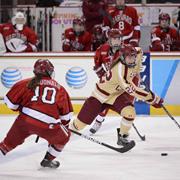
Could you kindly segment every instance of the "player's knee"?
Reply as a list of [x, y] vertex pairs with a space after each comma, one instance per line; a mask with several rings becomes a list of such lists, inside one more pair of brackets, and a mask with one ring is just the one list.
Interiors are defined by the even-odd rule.
[[126, 119], [130, 121], [133, 121], [134, 120], [136, 115], [135, 110], [135, 108], [134, 107], [129, 105], [129, 106], [124, 107], [121, 111], [121, 116], [122, 116]]
[[84, 129], [87, 124], [83, 122], [78, 119], [75, 119], [75, 120], [71, 122], [70, 128], [74, 130], [79, 131], [83, 129]]

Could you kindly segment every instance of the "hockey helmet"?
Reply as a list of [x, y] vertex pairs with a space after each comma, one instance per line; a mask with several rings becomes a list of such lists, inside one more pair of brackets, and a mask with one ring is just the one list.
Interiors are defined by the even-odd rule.
[[167, 13], [161, 13], [159, 16], [159, 23], [162, 28], [168, 28], [170, 25], [170, 15]]
[[96, 39], [100, 39], [99, 40], [103, 38], [103, 31], [101, 25], [95, 25], [93, 28], [93, 34]]
[[123, 0], [116, 0], [116, 8], [120, 10], [124, 9], [125, 5], [125, 2], [127, 1]]
[[73, 19], [73, 29], [77, 35], [80, 35], [83, 31], [84, 33], [85, 27], [85, 25], [84, 18], [77, 18]]
[[122, 63], [130, 68], [134, 67], [136, 65], [137, 51], [132, 45], [124, 45], [121, 49], [122, 57], [121, 59]]
[[51, 78], [54, 72], [54, 67], [52, 63], [47, 59], [39, 59], [35, 62], [34, 66], [34, 70], [33, 71], [35, 75], [50, 76]]
[[110, 29], [108, 33], [108, 40], [109, 44], [114, 51], [118, 50], [122, 44], [122, 35], [119, 29]]
[[169, 20], [170, 22], [170, 15], [167, 13], [162, 13], [160, 14], [159, 15], [159, 20]]
[[19, 11], [19, 12], [16, 13], [15, 16], [12, 17], [12, 23], [20, 32], [22, 30], [24, 25], [26, 22], [26, 18], [24, 14], [24, 13]]

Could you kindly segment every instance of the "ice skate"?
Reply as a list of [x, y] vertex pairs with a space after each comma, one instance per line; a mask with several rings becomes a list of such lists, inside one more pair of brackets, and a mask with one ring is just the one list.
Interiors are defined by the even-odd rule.
[[93, 134], [94, 134], [101, 128], [103, 120], [102, 122], [100, 122], [96, 120], [93, 125], [90, 129], [89, 131]]
[[117, 144], [120, 145], [124, 146], [128, 145], [131, 141], [129, 141], [128, 137], [129, 135], [128, 134], [124, 134], [124, 135], [119, 134], [120, 130], [121, 129], [117, 128], [117, 138], [118, 136]]
[[54, 169], [58, 168], [60, 165], [59, 161], [53, 161], [45, 159], [43, 159], [40, 164], [41, 164], [42, 167], [46, 167]]

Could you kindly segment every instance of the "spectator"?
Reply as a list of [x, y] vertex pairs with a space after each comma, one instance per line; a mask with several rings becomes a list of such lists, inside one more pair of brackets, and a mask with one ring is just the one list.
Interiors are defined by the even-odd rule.
[[159, 16], [159, 25], [154, 27], [151, 32], [151, 41], [150, 50], [153, 51], [176, 51], [180, 50], [180, 38], [178, 32], [175, 28], [170, 27], [170, 18], [169, 14], [165, 13], [161, 13]]
[[84, 19], [82, 18], [75, 18], [73, 21], [73, 27], [71, 28], [66, 29], [64, 34], [64, 38], [62, 47], [63, 51], [91, 51], [91, 34], [85, 30]]
[[37, 51], [37, 47], [38, 41], [37, 36], [33, 30], [29, 28], [26, 24], [26, 20], [25, 15], [21, 12], [17, 12], [13, 18], [12, 16], [12, 19], [10, 23], [7, 23], [0, 25], [0, 33], [2, 34], [7, 51], [8, 52], [30, 52]]
[[104, 26], [111, 28], [118, 28], [121, 32], [123, 36], [123, 40], [125, 44], [129, 44], [129, 43], [134, 46], [139, 46], [140, 36], [140, 26], [138, 21], [138, 17], [136, 9], [134, 7], [126, 6], [125, 1], [126, 0], [116, 0], [116, 6], [114, 7], [109, 8], [107, 13], [105, 14], [104, 19]]
[[107, 7], [105, 2], [103, 1], [105, 0], [83, 0], [82, 8], [83, 14], [85, 18], [85, 26], [87, 31], [92, 32], [94, 25], [101, 24], [103, 23], [103, 14], [101, 12], [106, 10], [106, 6]]

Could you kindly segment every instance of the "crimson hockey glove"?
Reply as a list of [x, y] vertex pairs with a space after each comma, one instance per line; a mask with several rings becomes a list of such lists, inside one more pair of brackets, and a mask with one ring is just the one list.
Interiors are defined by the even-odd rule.
[[147, 101], [150, 102], [151, 105], [156, 108], [161, 108], [163, 104], [164, 100], [158, 96], [156, 95], [152, 92], [151, 91], [152, 97], [152, 99]]

